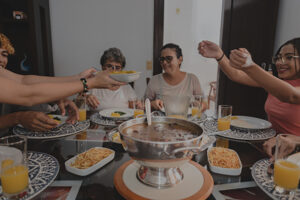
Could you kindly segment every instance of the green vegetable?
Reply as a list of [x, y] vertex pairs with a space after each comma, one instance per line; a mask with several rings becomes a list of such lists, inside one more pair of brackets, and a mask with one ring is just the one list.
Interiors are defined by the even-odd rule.
[[123, 114], [127, 114], [121, 111], [116, 111], [113, 113], [117, 113], [121, 115], [119, 116], [125, 115]]

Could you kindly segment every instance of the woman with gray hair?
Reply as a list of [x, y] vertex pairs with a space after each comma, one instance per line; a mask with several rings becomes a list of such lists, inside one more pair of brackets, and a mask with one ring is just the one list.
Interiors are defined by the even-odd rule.
[[[87, 103], [91, 109], [96, 110], [102, 110], [108, 108], [128, 108], [128, 101], [132, 98], [136, 98], [135, 92], [130, 85], [126, 84], [128, 85], [123, 85], [114, 87], [109, 89], [95, 89], [91, 90], [91, 94], [87, 96]], [[101, 67], [103, 71], [120, 71], [124, 69], [126, 64], [126, 60], [120, 49], [116, 48], [110, 48], [104, 52], [102, 56], [101, 55], [100, 61]]]

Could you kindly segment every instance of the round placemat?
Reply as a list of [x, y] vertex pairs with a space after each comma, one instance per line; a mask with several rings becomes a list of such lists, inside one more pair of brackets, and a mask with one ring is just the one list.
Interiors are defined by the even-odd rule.
[[208, 171], [196, 162], [191, 161], [180, 167], [184, 174], [184, 178], [181, 182], [174, 186], [169, 188], [158, 189], [144, 184], [139, 181], [136, 176], [136, 173], [140, 165], [131, 160], [122, 165], [115, 174], [114, 179], [114, 184], [117, 190], [125, 199], [132, 200], [160, 199], [169, 200], [181, 199], [190, 200], [199, 200], [206, 199], [212, 192], [214, 183], [212, 178]]

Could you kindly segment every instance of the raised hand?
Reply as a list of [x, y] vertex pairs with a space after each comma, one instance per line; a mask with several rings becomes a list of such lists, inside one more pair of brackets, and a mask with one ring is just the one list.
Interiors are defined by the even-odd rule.
[[216, 44], [212, 42], [204, 40], [205, 41], [200, 42], [198, 46], [198, 50], [201, 55], [207, 58], [214, 58], [216, 59], [220, 58], [223, 54], [223, 52], [221, 48]]
[[128, 83], [120, 82], [116, 81], [109, 77], [109, 72], [107, 71], [100, 71], [93, 77], [89, 79], [88, 78], [88, 83], [89, 87], [91, 84], [91, 88], [109, 88], [107, 89], [114, 88], [115, 86], [119, 86], [127, 84]]
[[230, 56], [230, 65], [235, 68], [237, 69], [241, 69], [245, 67], [248, 67], [254, 64], [252, 60], [251, 55], [247, 50], [248, 49], [242, 48], [238, 48], [240, 49], [235, 49], [231, 51]]

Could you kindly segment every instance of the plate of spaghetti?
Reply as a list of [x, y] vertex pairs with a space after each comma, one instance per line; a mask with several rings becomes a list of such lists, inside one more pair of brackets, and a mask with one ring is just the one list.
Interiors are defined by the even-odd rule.
[[94, 147], [76, 156], [75, 156], [67, 161], [65, 163], [66, 170], [74, 174], [81, 176], [85, 176], [92, 173], [105, 165], [114, 159], [115, 153], [113, 150], [107, 148], [101, 147]]
[[242, 166], [242, 164], [238, 155], [235, 151], [227, 148], [217, 147], [213, 147], [208, 149], [207, 154], [209, 166], [211, 171], [216, 173], [235, 176], [241, 174]]

